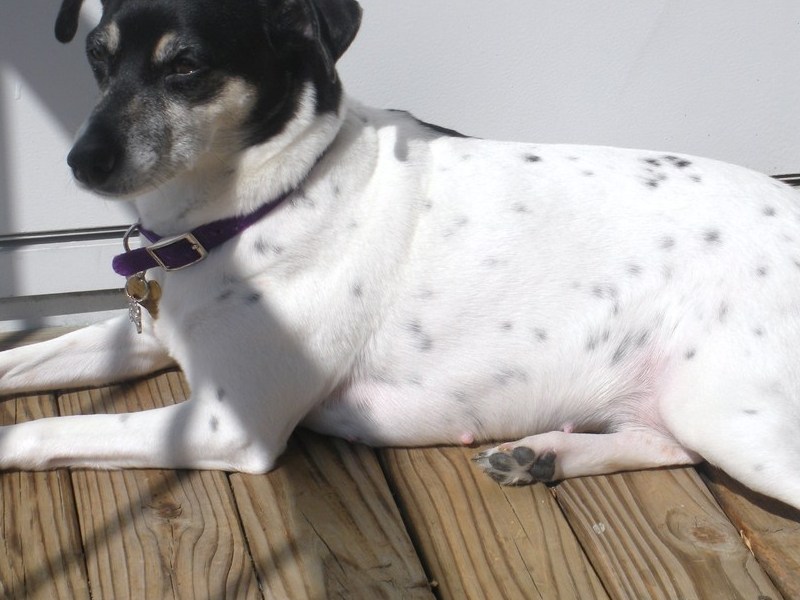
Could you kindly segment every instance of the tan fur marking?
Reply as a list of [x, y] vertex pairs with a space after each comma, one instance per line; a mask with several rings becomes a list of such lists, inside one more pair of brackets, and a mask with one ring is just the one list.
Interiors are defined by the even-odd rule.
[[120, 32], [119, 28], [115, 22], [111, 22], [102, 32], [102, 39], [109, 54], [114, 55], [118, 51], [120, 43]]
[[153, 63], [157, 65], [165, 62], [169, 58], [168, 53], [171, 46], [177, 37], [176, 32], [168, 32], [162, 36], [155, 46], [152, 57]]

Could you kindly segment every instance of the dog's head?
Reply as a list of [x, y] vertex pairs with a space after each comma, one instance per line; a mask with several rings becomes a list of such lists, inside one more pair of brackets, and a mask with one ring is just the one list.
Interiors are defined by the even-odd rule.
[[[360, 24], [361, 10], [356, 0], [104, 0], [101, 23], [87, 36], [86, 53], [102, 94], [67, 158], [77, 180], [90, 189], [106, 195], [123, 195], [142, 192], [198, 166], [203, 157], [228, 155], [267, 141], [281, 133], [297, 114], [301, 97], [309, 85], [313, 88], [316, 114], [339, 110], [342, 93], [334, 65], [353, 40]], [[64, 43], [75, 36], [82, 0], [63, 0], [55, 26], [56, 37]]]

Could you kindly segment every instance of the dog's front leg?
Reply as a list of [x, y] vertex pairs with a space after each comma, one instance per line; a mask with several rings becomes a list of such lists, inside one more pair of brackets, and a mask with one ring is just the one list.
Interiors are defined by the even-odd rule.
[[[87, 415], [47, 418], [0, 428], [0, 469], [38, 470], [62, 467], [113, 468], [176, 468], [213, 469], [260, 473], [272, 468], [296, 425], [312, 407], [328, 380], [299, 349], [276, 331], [266, 332], [255, 327], [239, 331], [237, 335], [218, 335], [217, 322], [210, 320], [202, 323], [211, 330], [208, 336], [189, 338], [179, 352], [192, 391], [190, 399], [177, 405], [131, 413], [108, 415]], [[242, 350], [256, 347], [256, 340], [272, 340], [275, 351], [258, 354]]]
[[47, 418], [0, 428], [0, 469], [43, 470], [66, 467], [109, 469], [132, 468], [181, 468], [214, 469], [263, 473], [271, 467], [277, 455], [265, 460], [261, 444], [250, 435], [247, 425], [215, 413], [207, 407], [190, 400], [179, 404], [134, 413], [83, 415]]
[[134, 377], [168, 367], [172, 362], [166, 351], [153, 334], [149, 325], [139, 336], [125, 315], [108, 321], [73, 332], [52, 340], [9, 350], [0, 353], [0, 395], [6, 396], [15, 393], [49, 390], [68, 387], [95, 386]]

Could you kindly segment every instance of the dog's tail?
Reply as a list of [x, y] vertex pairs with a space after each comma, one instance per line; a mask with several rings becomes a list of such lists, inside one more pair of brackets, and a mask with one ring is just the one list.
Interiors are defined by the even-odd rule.
[[63, 0], [61, 7], [58, 13], [55, 25], [55, 36], [58, 41], [62, 43], [68, 43], [73, 39], [77, 31], [79, 19], [80, 10], [84, 0]]

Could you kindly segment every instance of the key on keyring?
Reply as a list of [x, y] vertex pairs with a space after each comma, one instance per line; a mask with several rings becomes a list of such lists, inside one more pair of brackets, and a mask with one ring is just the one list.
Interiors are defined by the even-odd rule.
[[129, 319], [134, 325], [138, 334], [142, 334], [142, 321], [141, 306], [148, 298], [150, 294], [150, 283], [145, 279], [143, 271], [128, 278], [125, 287], [125, 292], [128, 298]]

